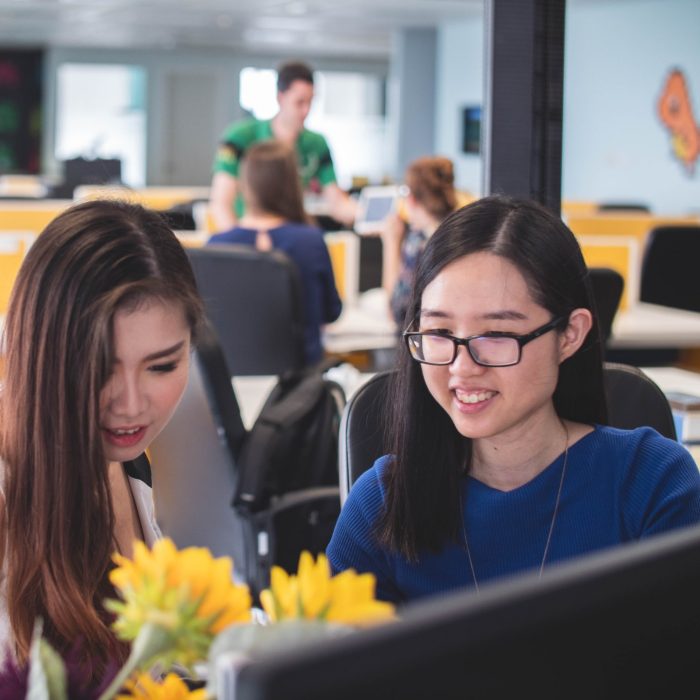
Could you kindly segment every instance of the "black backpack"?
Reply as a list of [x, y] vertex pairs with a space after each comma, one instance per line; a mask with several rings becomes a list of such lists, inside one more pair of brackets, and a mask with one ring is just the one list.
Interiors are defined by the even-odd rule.
[[308, 550], [315, 555], [325, 550], [340, 512], [338, 465], [338, 440], [340, 420], [345, 398], [342, 388], [336, 383], [325, 378], [317, 368], [282, 375], [269, 395], [256, 421], [246, 437], [238, 456], [239, 477], [233, 501], [234, 508], [253, 524], [256, 549], [257, 575], [250, 581], [253, 592], [257, 593], [269, 584], [269, 567], [275, 563], [291, 573], [296, 572], [301, 551]]

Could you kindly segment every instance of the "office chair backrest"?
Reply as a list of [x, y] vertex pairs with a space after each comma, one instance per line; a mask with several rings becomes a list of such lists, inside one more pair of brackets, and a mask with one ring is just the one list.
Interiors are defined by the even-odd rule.
[[204, 300], [207, 314], [219, 336], [230, 372], [233, 376], [250, 375], [277, 375], [304, 367], [304, 332], [300, 277], [295, 265], [281, 250], [259, 251], [249, 246], [231, 244], [186, 249], [194, 270], [200, 292]]
[[621, 273], [611, 268], [603, 267], [590, 267], [589, 272], [592, 288], [603, 347], [607, 342], [611, 333], [613, 321], [619, 307], [624, 287], [624, 279]]
[[243, 535], [244, 522], [230, 506], [237, 479], [235, 460], [246, 434], [223, 355], [211, 330], [205, 328], [192, 359], [188, 384], [184, 395], [172, 419], [150, 446], [149, 455], [157, 520], [165, 535], [171, 537], [178, 547], [193, 546], [208, 547], [215, 556], [233, 556], [237, 572], [245, 576], [245, 541]]
[[662, 435], [675, 440], [677, 436], [671, 408], [663, 392], [653, 380], [636, 367], [619, 363], [606, 362], [604, 366], [604, 380], [607, 396], [608, 424], [617, 428], [630, 429], [646, 425], [653, 427]]
[[[370, 468], [377, 458], [389, 451], [384, 442], [383, 423], [389, 383], [396, 370], [377, 373], [353, 394], [345, 406], [340, 427], [339, 456], [339, 472], [341, 503], [345, 501], [352, 485], [363, 472]], [[670, 407], [664, 394], [654, 382], [638, 368], [628, 365], [613, 363], [604, 363], [604, 381], [607, 395], [608, 425], [626, 429], [649, 425], [666, 437], [676, 440], [676, 432]]]
[[653, 228], [648, 235], [643, 256], [640, 286], [640, 300], [646, 302], [693, 311], [700, 312], [700, 277], [697, 270], [700, 257], [700, 225], [688, 226], [661, 226]]

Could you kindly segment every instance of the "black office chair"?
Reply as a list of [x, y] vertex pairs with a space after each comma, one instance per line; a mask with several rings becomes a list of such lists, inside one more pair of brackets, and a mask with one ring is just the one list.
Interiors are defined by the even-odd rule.
[[281, 250], [259, 251], [251, 246], [224, 244], [208, 247], [186, 249], [194, 271], [198, 286], [204, 300], [207, 314], [218, 334], [232, 376], [257, 375], [280, 375], [287, 371], [301, 369], [304, 365], [304, 332], [301, 282], [296, 265]]
[[700, 261], [700, 225], [688, 225], [686, 226], [661, 226], [653, 228], [648, 235], [643, 256], [640, 285], [640, 301], [693, 311], [700, 312], [700, 277], [697, 271], [698, 261]]
[[[171, 420], [152, 443], [149, 450], [156, 518], [165, 535], [171, 537], [178, 547], [193, 546], [208, 547], [215, 556], [231, 556], [234, 561], [234, 575], [249, 584], [254, 597], [269, 584], [269, 568], [276, 563], [291, 571], [291, 559], [295, 567], [302, 549], [317, 554], [325, 549], [340, 510], [339, 488], [335, 486], [294, 485], [296, 490], [276, 494], [257, 511], [234, 508], [233, 499], [242, 476], [239, 459], [249, 434], [244, 427], [223, 350], [211, 324], [206, 324], [195, 350], [186, 391]], [[340, 414], [345, 402], [344, 392], [336, 383], [328, 381]]]
[[[339, 473], [341, 501], [345, 501], [352, 485], [363, 472], [370, 468], [376, 459], [389, 451], [384, 443], [383, 420], [389, 383], [395, 370], [377, 373], [353, 394], [345, 406], [340, 427], [339, 452]], [[665, 396], [659, 387], [638, 368], [628, 365], [613, 363], [604, 363], [604, 380], [607, 396], [608, 424], [615, 427], [626, 429], [649, 425], [668, 438], [677, 439], [671, 409]]]
[[603, 348], [611, 335], [612, 325], [620, 303], [624, 287], [624, 279], [621, 273], [611, 268], [601, 267], [590, 267], [589, 272], [592, 289]]

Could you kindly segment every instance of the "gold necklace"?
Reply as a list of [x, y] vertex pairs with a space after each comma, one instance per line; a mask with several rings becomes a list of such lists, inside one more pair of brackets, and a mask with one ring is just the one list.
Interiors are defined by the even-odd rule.
[[[560, 500], [568, 461], [569, 437], [568, 428], [562, 420], [562, 425], [565, 432], [565, 445], [563, 465], [554, 508], [550, 524], [543, 554], [539, 569], [538, 578], [542, 576], [542, 574], [547, 556], [560, 504]], [[463, 505], [461, 509], [462, 523], [462, 529], [468, 561], [476, 593], [479, 594], [479, 585], [472, 558], [469, 545], [464, 518], [464, 509]]]

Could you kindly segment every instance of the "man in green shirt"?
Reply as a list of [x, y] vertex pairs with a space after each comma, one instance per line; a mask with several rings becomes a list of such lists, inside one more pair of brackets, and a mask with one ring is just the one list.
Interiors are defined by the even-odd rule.
[[313, 74], [308, 65], [297, 62], [288, 62], [279, 68], [277, 81], [279, 112], [270, 120], [250, 119], [235, 123], [226, 129], [216, 155], [210, 197], [210, 211], [217, 230], [222, 231], [233, 227], [242, 213], [242, 201], [238, 178], [240, 163], [248, 147], [257, 142], [270, 139], [275, 139], [295, 146], [299, 163], [299, 172], [304, 190], [323, 194], [330, 216], [345, 225], [352, 226], [355, 214], [355, 203], [337, 184], [329, 147], [323, 135], [304, 128], [304, 124], [309, 112], [314, 93]]

